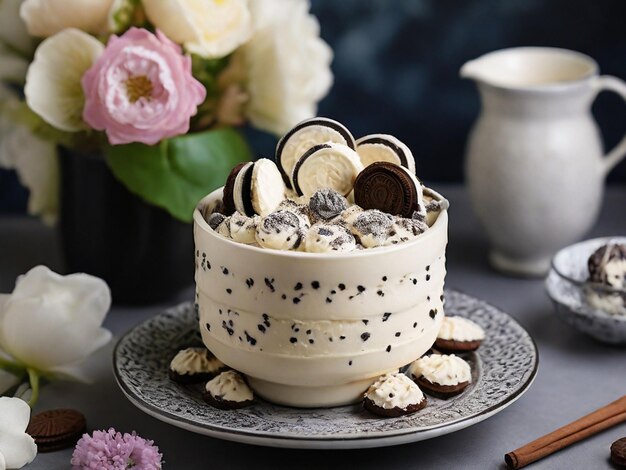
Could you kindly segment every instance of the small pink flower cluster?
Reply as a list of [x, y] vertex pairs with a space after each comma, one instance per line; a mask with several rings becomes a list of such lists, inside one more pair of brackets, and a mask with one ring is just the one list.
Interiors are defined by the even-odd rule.
[[165, 138], [185, 134], [189, 129], [191, 116], [196, 114], [197, 108], [205, 99], [206, 91], [202, 84], [192, 77], [191, 58], [182, 54], [181, 48], [157, 30], [156, 35], [144, 29], [132, 28], [121, 36], [111, 36], [103, 53], [81, 79], [86, 101], [82, 117], [93, 129], [106, 131], [109, 142], [114, 145], [137, 142], [153, 145]]
[[134, 433], [130, 434], [126, 433], [123, 435], [111, 428], [107, 431], [94, 431], [92, 435], [86, 434], [78, 441], [71, 460], [73, 470], [86, 470], [90, 469], [105, 470], [122, 470], [133, 468], [144, 470], [160, 470], [162, 466], [162, 455], [157, 447], [153, 445], [153, 441], [145, 440]]

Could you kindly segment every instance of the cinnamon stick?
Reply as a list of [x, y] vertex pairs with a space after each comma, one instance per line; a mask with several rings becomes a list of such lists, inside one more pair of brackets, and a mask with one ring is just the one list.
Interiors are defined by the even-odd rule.
[[585, 416], [527, 444], [505, 455], [505, 462], [510, 469], [519, 469], [529, 464], [554, 453], [572, 444], [620, 423], [626, 422], [626, 395], [619, 399]]

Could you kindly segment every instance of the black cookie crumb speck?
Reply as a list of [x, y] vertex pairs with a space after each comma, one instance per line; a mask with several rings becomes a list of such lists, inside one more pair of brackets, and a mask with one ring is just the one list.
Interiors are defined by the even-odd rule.
[[357, 288], [358, 292], [361, 293], [365, 291], [367, 289], [364, 286], [360, 285], [358, 285]]
[[386, 349], [386, 352], [390, 352], [391, 350], [391, 345], [388, 345]]
[[294, 290], [301, 290], [303, 286], [301, 282], [299, 282], [294, 286]]
[[229, 272], [228, 268], [224, 267], [222, 267], [222, 271], [224, 275], [228, 275], [229, 273]]
[[228, 294], [232, 294], [232, 290], [231, 288], [227, 288], [226, 291]]
[[249, 278], [247, 279], [246, 280], [246, 286], [247, 284], [248, 288], [250, 288], [254, 285], [254, 281], [253, 278]]
[[371, 334], [367, 332], [365, 332], [361, 334], [361, 338], [364, 342], [368, 340], [370, 338]]
[[377, 292], [377, 296], [378, 295], [382, 297], [385, 295], [383, 291], [382, 290], [378, 290]]
[[429, 312], [429, 316], [433, 319], [435, 318], [438, 312], [437, 313], [437, 309], [431, 309]]
[[257, 341], [254, 337], [250, 336], [247, 331], [244, 331], [244, 332], [246, 339], [252, 346], [256, 345]]
[[343, 290], [347, 289], [346, 288], [345, 284], [342, 283], [338, 284], [338, 286], [339, 290], [343, 291]]
[[275, 292], [275, 287], [273, 286], [274, 278], [270, 279], [269, 278], [265, 278], [264, 280], [266, 285], [271, 291], [271, 292]]
[[291, 337], [290, 340], [291, 343], [293, 344], [297, 342], [297, 338], [293, 337]]
[[311, 285], [313, 289], [318, 289], [320, 287], [320, 283], [318, 281], [315, 281], [311, 282]]
[[292, 300], [293, 303], [296, 304], [300, 303], [301, 299], [297, 297], [294, 297]]
[[383, 314], [382, 321], [385, 322], [388, 320], [392, 313], [390, 312], [386, 312]]
[[401, 332], [396, 332], [395, 335], [395, 337], [400, 337], [401, 336]]

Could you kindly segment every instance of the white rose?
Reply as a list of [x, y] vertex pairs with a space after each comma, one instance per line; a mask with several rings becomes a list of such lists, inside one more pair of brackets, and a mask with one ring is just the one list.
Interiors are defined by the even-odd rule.
[[184, 45], [186, 50], [204, 57], [213, 58], [223, 57], [229, 54], [249, 39], [252, 32], [252, 24], [247, 0], [143, 0], [143, 5], [148, 19], [171, 39]]
[[21, 4], [20, 15], [26, 24], [29, 33], [34, 36], [41, 37], [47, 37], [55, 34], [66, 28], [77, 28], [90, 33], [106, 32], [109, 14], [113, 0], [26, 0]]
[[33, 373], [64, 377], [84, 378], [79, 366], [89, 355], [109, 342], [112, 336], [109, 331], [100, 327], [110, 307], [111, 299], [109, 288], [103, 280], [86, 274], [74, 274], [62, 276], [53, 272], [45, 266], [38, 266], [18, 278], [14, 291], [9, 295], [0, 296], [0, 348], [6, 357], [12, 358], [16, 364]]
[[81, 83], [82, 77], [104, 50], [104, 46], [93, 37], [77, 29], [66, 29], [43, 41], [36, 50], [34, 60], [30, 65], [27, 74], [24, 92], [28, 106], [46, 122], [59, 129], [71, 132], [88, 128], [82, 117], [84, 105], [84, 95]]
[[319, 36], [319, 24], [316, 18], [309, 14], [309, 3], [305, 0], [264, 0], [251, 3], [255, 27], [255, 31], [251, 40], [242, 47], [247, 71], [247, 89], [249, 100], [246, 112], [249, 119], [255, 127], [281, 135], [298, 122], [316, 115], [318, 101], [326, 95], [332, 84], [333, 78], [330, 66], [332, 59], [332, 50]]
[[31, 410], [29, 406], [22, 400], [18, 398], [0, 397], [0, 470], [11, 469], [17, 469], [22, 467], [33, 461], [37, 453], [37, 447], [32, 437], [25, 432], [29, 422]]

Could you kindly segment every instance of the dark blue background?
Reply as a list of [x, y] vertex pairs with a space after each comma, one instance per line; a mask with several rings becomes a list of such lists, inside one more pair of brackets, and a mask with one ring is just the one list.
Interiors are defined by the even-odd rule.
[[[376, 132], [391, 133], [407, 143], [416, 155], [419, 177], [432, 181], [461, 181], [463, 176], [463, 156], [466, 137], [479, 109], [478, 97], [472, 83], [458, 78], [458, 70], [465, 61], [496, 49], [525, 45], [562, 47], [580, 51], [596, 58], [602, 73], [626, 78], [626, 1], [622, 0], [365, 0], [312, 0], [312, 11], [320, 19], [322, 35], [335, 51], [333, 66], [335, 84], [329, 96], [321, 103], [319, 113], [343, 121], [356, 136]], [[626, 130], [626, 107], [617, 96], [602, 94], [593, 108], [609, 147], [615, 144]], [[0, 172], [0, 210], [23, 210], [25, 195], [9, 172]], [[275, 140], [256, 132], [250, 132], [255, 150], [263, 156], [271, 156]], [[626, 163], [622, 162], [611, 174], [610, 180], [626, 182]]]

